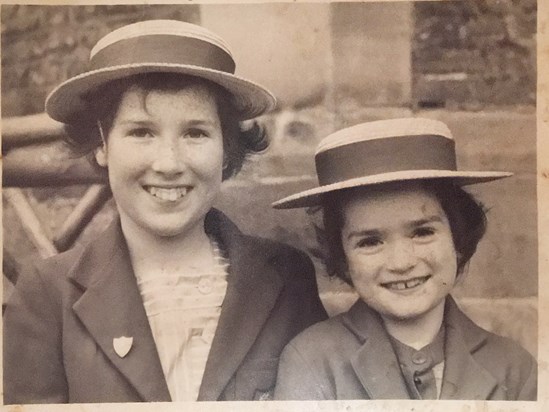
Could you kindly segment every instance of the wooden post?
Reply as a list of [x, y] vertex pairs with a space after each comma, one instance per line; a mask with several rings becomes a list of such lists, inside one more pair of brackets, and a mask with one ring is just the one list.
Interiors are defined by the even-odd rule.
[[42, 226], [30, 204], [21, 189], [13, 188], [5, 188], [3, 192], [8, 202], [12, 205], [20, 220], [23, 228], [25, 232], [38, 251], [41, 257], [48, 257], [57, 254], [57, 250], [44, 231]]
[[96, 184], [90, 187], [65, 221], [59, 232], [55, 237], [53, 243], [60, 252], [66, 250], [71, 247], [82, 231], [110, 197], [111, 192], [109, 187], [104, 185]]
[[75, 156], [61, 141], [52, 143], [13, 148], [3, 155], [3, 186], [27, 187], [56, 186], [80, 184], [106, 183], [106, 174], [91, 165], [86, 158]]
[[60, 138], [63, 134], [63, 124], [53, 120], [45, 113], [18, 117], [2, 118], [2, 139], [3, 151], [7, 148], [37, 143], [41, 143]]

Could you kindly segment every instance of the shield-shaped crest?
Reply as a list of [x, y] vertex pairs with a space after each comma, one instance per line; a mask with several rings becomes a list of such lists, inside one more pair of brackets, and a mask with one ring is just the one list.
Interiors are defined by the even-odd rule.
[[113, 346], [115, 351], [118, 356], [122, 358], [126, 356], [129, 352], [131, 349], [133, 342], [133, 337], [120, 336], [122, 337], [114, 338], [113, 341]]

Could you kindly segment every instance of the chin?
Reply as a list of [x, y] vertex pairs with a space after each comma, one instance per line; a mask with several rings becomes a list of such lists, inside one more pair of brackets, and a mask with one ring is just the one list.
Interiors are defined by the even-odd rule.
[[400, 322], [407, 322], [414, 321], [420, 318], [429, 312], [431, 308], [400, 308], [398, 309], [392, 309], [381, 311], [380, 312], [383, 316]]
[[183, 228], [177, 227], [178, 228], [170, 227], [160, 227], [162, 228], [157, 228], [153, 231], [158, 237], [167, 238], [165, 239], [171, 238], [175, 238], [184, 234], [188, 230], [187, 228]]

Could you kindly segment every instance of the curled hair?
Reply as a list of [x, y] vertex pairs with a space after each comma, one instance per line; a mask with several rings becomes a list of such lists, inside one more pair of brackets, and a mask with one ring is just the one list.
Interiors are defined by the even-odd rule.
[[[486, 213], [483, 205], [470, 194], [449, 180], [445, 179], [434, 179], [421, 182], [424, 188], [435, 195], [448, 219], [457, 256], [457, 275], [461, 274], [476, 250], [479, 242], [485, 233], [487, 225]], [[358, 189], [347, 189], [333, 193], [326, 194], [323, 198], [321, 210], [323, 222], [322, 226], [315, 226], [318, 242], [322, 251], [322, 258], [329, 275], [338, 277], [352, 285], [349, 273], [348, 265], [343, 246], [341, 236], [344, 223], [341, 199]]]
[[223, 136], [224, 165], [222, 178], [225, 180], [236, 175], [241, 169], [245, 160], [249, 155], [262, 152], [268, 147], [269, 141], [264, 128], [255, 121], [249, 122], [246, 127], [240, 122], [238, 113], [231, 102], [231, 97], [230, 93], [217, 84], [201, 78], [172, 73], [144, 73], [113, 81], [86, 97], [89, 109], [65, 125], [65, 141], [77, 155], [86, 156], [94, 166], [99, 167], [95, 161], [94, 152], [102, 143], [98, 122], [99, 120], [105, 139], [109, 134], [116, 116], [123, 94], [132, 86], [137, 85], [147, 92], [158, 90], [166, 91], [182, 89], [193, 84], [204, 84], [214, 92]]

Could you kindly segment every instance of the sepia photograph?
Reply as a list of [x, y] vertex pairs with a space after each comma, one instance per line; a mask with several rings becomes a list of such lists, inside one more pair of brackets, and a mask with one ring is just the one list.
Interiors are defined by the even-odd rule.
[[548, 57], [546, 8], [535, 0], [449, 0], [441, 1], [289, 2], [205, 2], [102, 4], [89, 3], [1, 4], [2, 212], [2, 352], [3, 410], [80, 410], [154, 410], [331, 411], [542, 411], [547, 406], [547, 292], [546, 190], [548, 175], [546, 140], [549, 119], [543, 59]]

